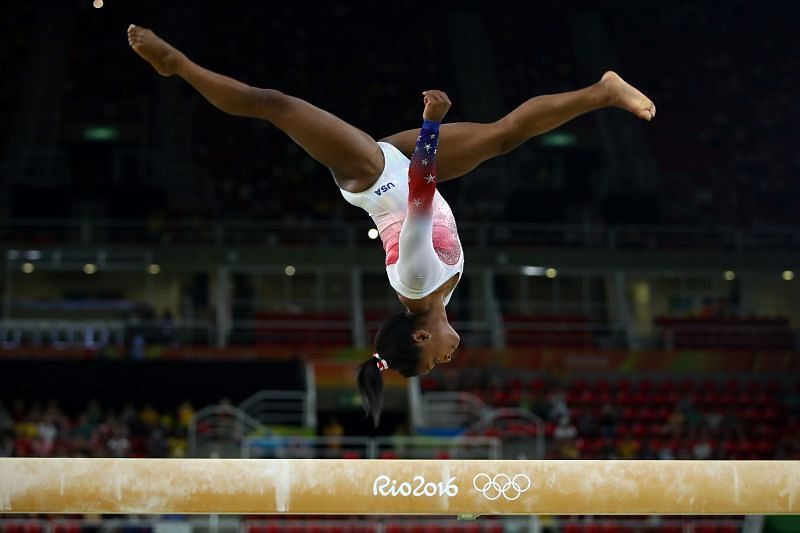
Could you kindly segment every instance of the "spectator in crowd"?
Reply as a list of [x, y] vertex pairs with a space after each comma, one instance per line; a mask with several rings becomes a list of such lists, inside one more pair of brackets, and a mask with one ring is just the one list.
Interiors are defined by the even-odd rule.
[[739, 415], [737, 408], [731, 407], [725, 411], [720, 424], [721, 439], [734, 441], [743, 442], [745, 439], [742, 422]]
[[[45, 410], [36, 402], [27, 407], [23, 401], [15, 401], [12, 415], [0, 402], [0, 455], [19, 456], [132, 457], [183, 457], [186, 452], [186, 428], [175, 423], [176, 418], [167, 412], [160, 413], [150, 404], [138, 412], [132, 404], [125, 404], [117, 416], [112, 408], [104, 410], [98, 402], [93, 401], [73, 419], [66, 417], [56, 402], [50, 401]], [[175, 410], [177, 416], [185, 421], [192, 405], [185, 402]]]
[[548, 419], [553, 422], [558, 422], [564, 418], [570, 419], [571, 413], [566, 401], [566, 390], [558, 386], [551, 394], [549, 400], [549, 404]]
[[337, 417], [330, 417], [323, 429], [322, 435], [327, 438], [327, 448], [331, 450], [337, 450], [341, 449], [342, 443], [342, 438], [344, 435], [344, 429]]
[[576, 439], [578, 435], [577, 429], [571, 421], [569, 415], [561, 417], [553, 433], [553, 444], [557, 454], [562, 458], [577, 458], [578, 452], [576, 445]]
[[617, 458], [628, 460], [638, 458], [640, 453], [641, 443], [630, 434], [626, 434], [617, 442]]
[[583, 409], [578, 417], [576, 425], [578, 432], [582, 437], [589, 438], [594, 438], [598, 436], [600, 432], [600, 420], [588, 409]]
[[707, 460], [712, 458], [714, 450], [712, 441], [709, 430], [705, 429], [697, 440], [693, 442], [692, 451], [692, 458], [699, 460]]
[[128, 436], [128, 429], [122, 424], [115, 424], [111, 430], [111, 437], [106, 441], [105, 445], [112, 457], [128, 457], [131, 449], [131, 445]]
[[610, 438], [614, 436], [616, 432], [617, 425], [619, 421], [619, 417], [614, 407], [610, 403], [606, 403], [602, 405], [599, 421], [600, 434], [606, 438]]
[[[185, 431], [191, 423], [194, 416], [194, 409], [192, 405], [188, 400], [184, 400], [178, 408], [178, 426], [181, 431]], [[226, 404], [230, 405], [229, 400]], [[223, 404], [225, 401], [223, 399]]]
[[677, 404], [668, 417], [663, 430], [665, 436], [673, 440], [679, 440], [684, 436], [686, 420], [686, 416], [684, 412]]
[[660, 460], [675, 460], [675, 450], [676, 446], [670, 442], [662, 442], [658, 450], [657, 458]]
[[14, 446], [14, 422], [4, 403], [0, 400], [0, 456], [9, 456], [12, 454]]

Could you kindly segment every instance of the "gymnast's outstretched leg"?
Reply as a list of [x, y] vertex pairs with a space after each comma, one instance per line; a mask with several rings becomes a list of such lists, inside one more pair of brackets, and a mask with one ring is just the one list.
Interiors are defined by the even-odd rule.
[[[655, 116], [656, 108], [652, 101], [612, 71], [605, 73], [600, 81], [586, 88], [569, 92], [539, 96], [529, 99], [504, 117], [493, 123], [454, 123], [442, 125], [438, 164], [439, 182], [456, 178], [465, 174], [486, 160], [504, 154], [533, 137], [547, 132], [585, 113], [607, 107], [617, 107], [630, 112], [639, 118], [649, 121]], [[408, 130], [383, 139], [410, 157], [416, 142], [418, 130]]]
[[151, 30], [132, 25], [128, 29], [128, 40], [134, 51], [151, 64], [159, 74], [166, 76], [177, 75], [186, 81], [216, 107], [229, 114], [266, 120], [288, 135], [315, 159], [330, 169], [338, 186], [350, 192], [360, 192], [369, 188], [381, 174], [384, 164], [382, 150], [370, 136], [333, 115], [301, 99], [287, 95], [277, 90], [256, 88], [233, 79], [210, 71], [194, 63], [181, 52], [154, 34]]

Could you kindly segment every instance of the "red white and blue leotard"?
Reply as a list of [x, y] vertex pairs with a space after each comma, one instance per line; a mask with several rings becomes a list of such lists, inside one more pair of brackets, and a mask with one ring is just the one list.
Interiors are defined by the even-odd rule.
[[[381, 237], [386, 255], [386, 270], [391, 285], [400, 295], [412, 299], [420, 299], [432, 293], [454, 276], [463, 272], [464, 258], [455, 220], [449, 206], [436, 188], [436, 158], [438, 143], [439, 123], [424, 121], [411, 161], [389, 143], [378, 143], [384, 153], [385, 165], [382, 174], [371, 188], [360, 193], [340, 192], [348, 202], [365, 210], [373, 219]], [[444, 299], [445, 306], [452, 296], [452, 291]]]

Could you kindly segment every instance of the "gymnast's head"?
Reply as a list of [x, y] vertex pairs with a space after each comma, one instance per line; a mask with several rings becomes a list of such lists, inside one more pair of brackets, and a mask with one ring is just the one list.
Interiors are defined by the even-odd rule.
[[383, 398], [383, 381], [382, 372], [390, 369], [398, 372], [405, 377], [412, 377], [428, 373], [437, 366], [451, 361], [460, 341], [460, 337], [449, 323], [445, 314], [414, 315], [404, 312], [391, 317], [383, 323], [375, 339], [373, 356], [359, 365], [357, 373], [357, 382], [367, 414], [372, 416], [376, 427], [379, 421]]

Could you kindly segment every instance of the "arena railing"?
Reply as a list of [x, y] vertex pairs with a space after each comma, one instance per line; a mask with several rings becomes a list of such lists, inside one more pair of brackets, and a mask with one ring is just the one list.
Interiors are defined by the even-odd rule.
[[[11, 219], [0, 222], [0, 241], [8, 247], [38, 244], [42, 246], [73, 245], [93, 246], [219, 245], [302, 246], [307, 247], [330, 246], [350, 248], [369, 244], [368, 230], [374, 226], [365, 222], [315, 221], [284, 223], [241, 221], [222, 222], [191, 220], [184, 221], [41, 219]], [[524, 245], [532, 247], [567, 249], [602, 249], [741, 251], [783, 251], [800, 249], [800, 234], [796, 227], [782, 226], [752, 228], [642, 225], [620, 226], [502, 223], [474, 223], [466, 220], [459, 223], [459, 235], [464, 246], [493, 249], [505, 245]]]
[[[280, 346], [316, 345], [321, 346], [369, 346], [382, 321], [367, 321], [363, 338], [357, 338], [350, 319], [324, 321], [287, 318], [283, 320], [235, 320], [223, 331], [214, 321], [183, 319], [165, 320], [20, 319], [0, 320], [0, 351], [10, 352], [32, 348], [52, 350], [98, 350], [109, 347], [126, 350], [130, 358], [145, 358], [144, 349], [149, 346], [180, 348], [207, 346], [244, 346], [267, 343]], [[455, 319], [452, 324], [460, 333], [464, 345], [496, 348], [542, 346], [601, 349], [630, 349], [632, 332], [622, 326], [596, 322], [564, 322], [508, 321], [495, 324], [491, 321], [465, 321]], [[638, 345], [670, 351], [684, 347], [777, 349], [800, 351], [800, 331], [786, 327], [753, 324], [699, 325], [656, 325], [651, 336], [635, 338]]]
[[735, 349], [750, 348], [800, 351], [800, 332], [791, 330], [788, 325], [783, 326], [777, 325], [737, 323], [727, 324], [673, 324], [665, 325], [659, 324], [655, 326], [657, 346], [668, 351], [687, 347], [698, 348], [722, 348]]
[[[316, 394], [312, 394], [310, 386], [308, 391], [295, 391], [263, 390], [255, 393], [240, 403], [237, 407], [254, 419], [266, 425], [273, 424], [286, 424], [312, 428], [316, 427], [316, 406], [315, 402]], [[312, 366], [308, 362], [306, 366]]]
[[382, 437], [333, 436], [255, 435], [243, 438], [241, 442], [241, 458], [279, 458], [283, 459], [318, 458], [383, 459], [431, 459], [440, 458], [463, 459], [502, 459], [502, 443], [499, 438], [487, 436], [465, 436], [437, 437], [410, 435]]
[[228, 456], [239, 457], [239, 444], [246, 435], [262, 430], [264, 426], [262, 422], [250, 416], [242, 410], [232, 405], [222, 404], [220, 405], [211, 405], [194, 412], [190, 421], [187, 426], [187, 451], [190, 456], [211, 456], [224, 457]]
[[[536, 430], [520, 436], [526, 440], [534, 439], [536, 458], [545, 458], [545, 433], [543, 420], [526, 409], [520, 408], [492, 408], [475, 395], [469, 392], [430, 391], [421, 394], [422, 400], [418, 407], [419, 412], [412, 415], [412, 419], [418, 421], [417, 431], [458, 429], [466, 431], [473, 435], [478, 435], [492, 429], [502, 430], [510, 425], [528, 426]], [[507, 434], [506, 438], [513, 438], [512, 434]]]

